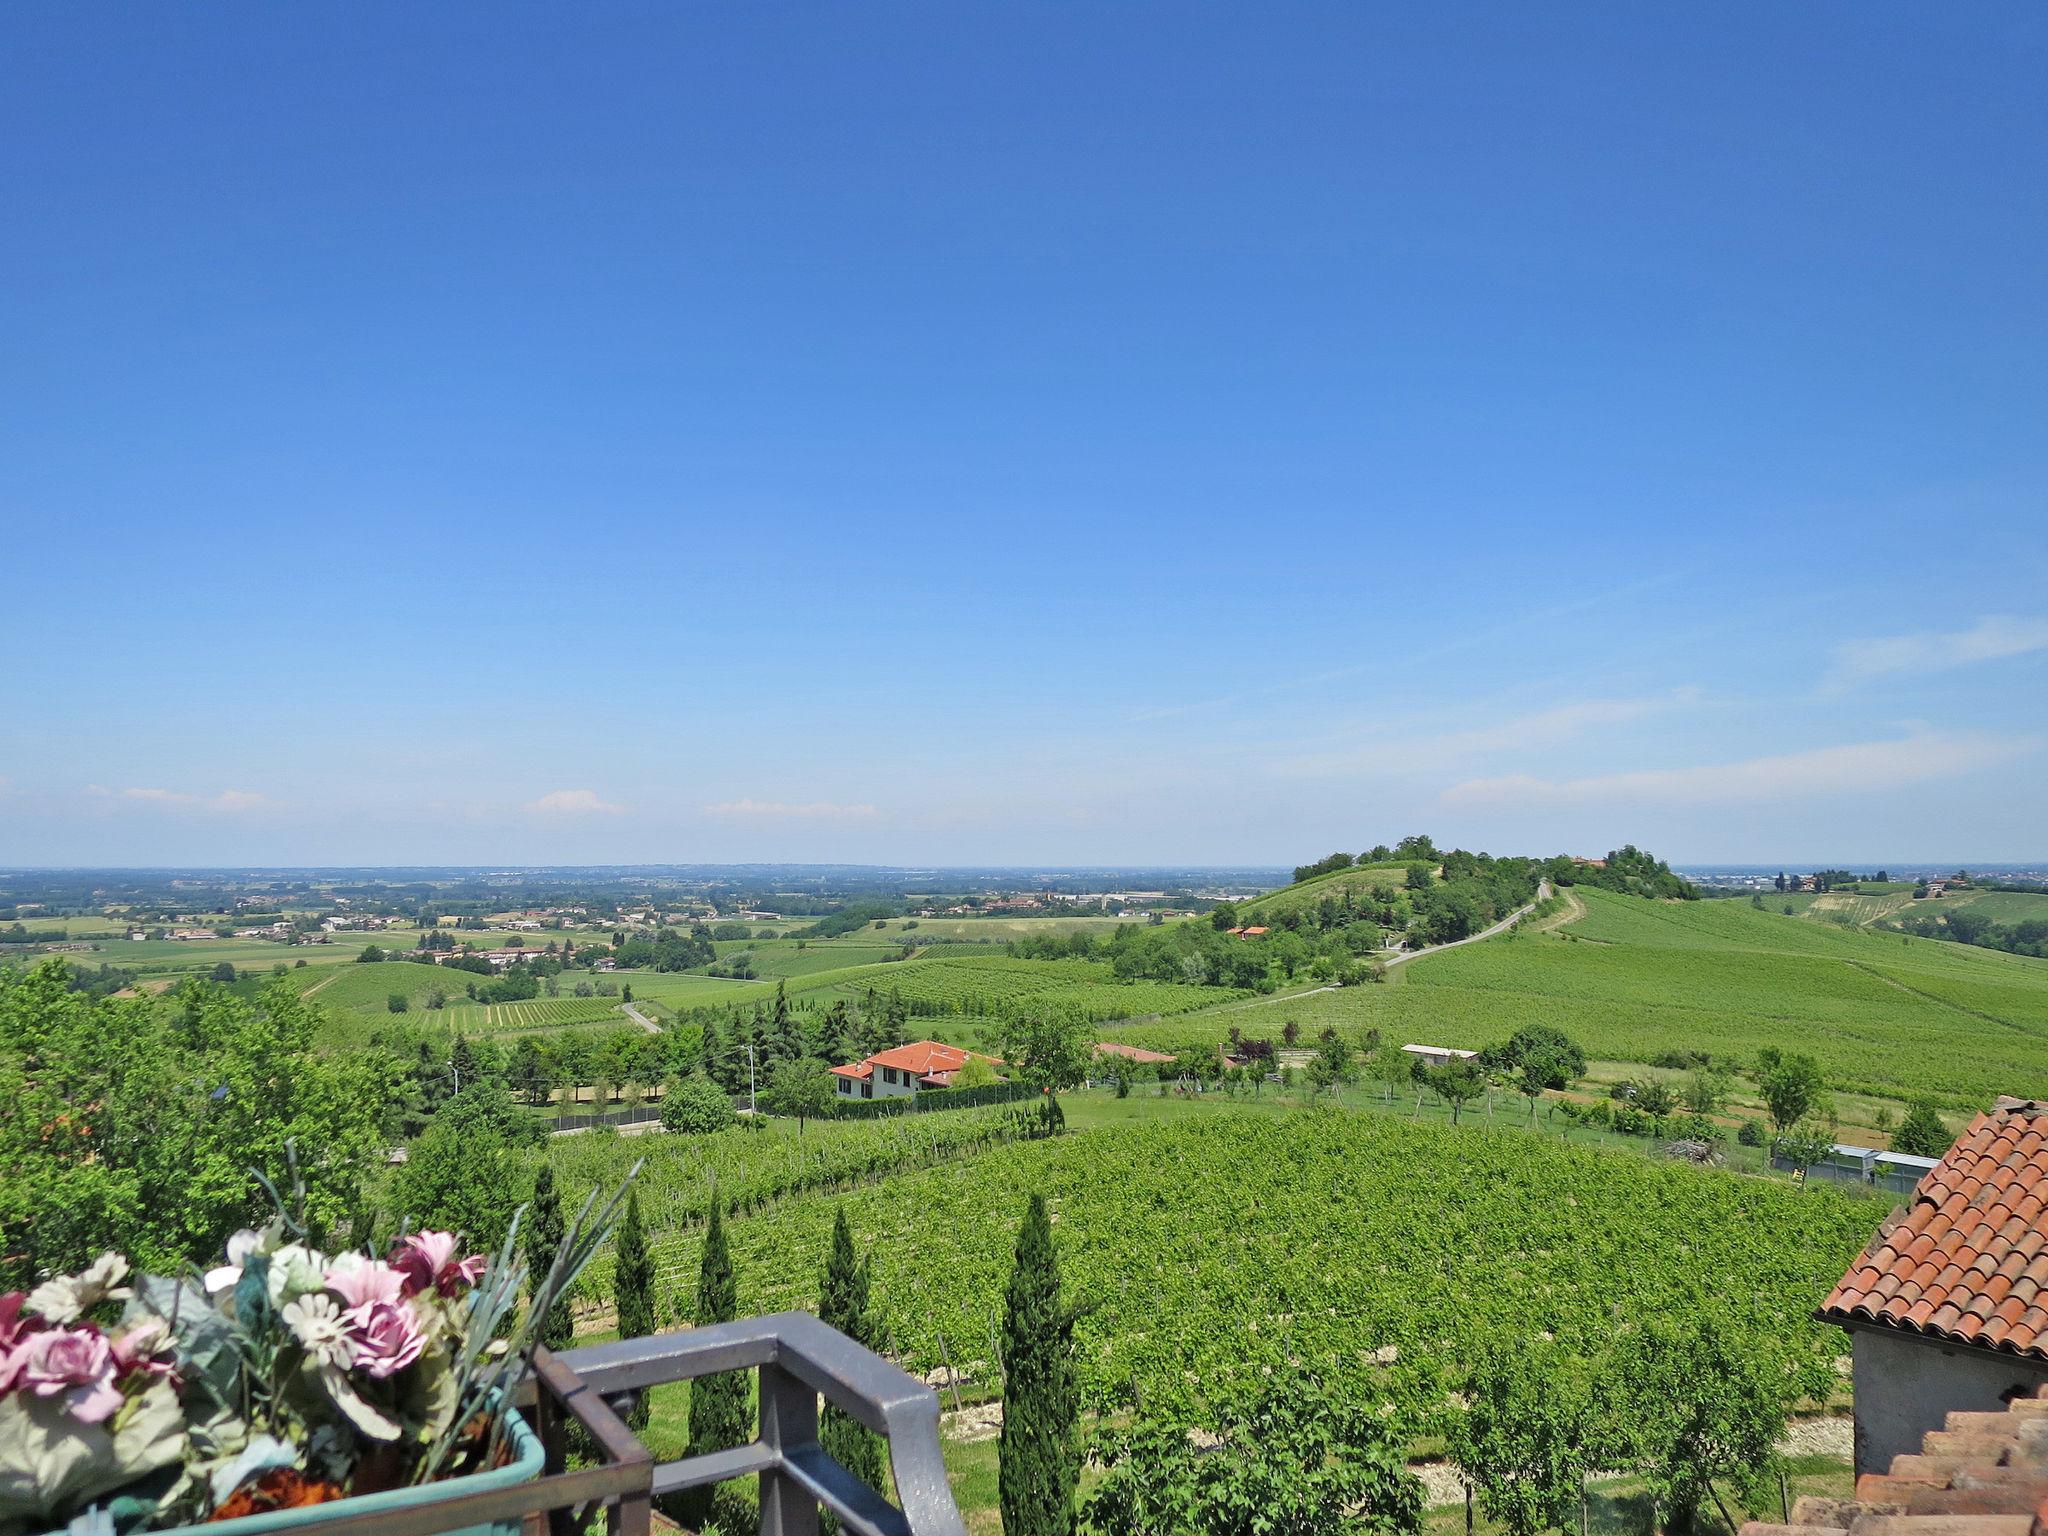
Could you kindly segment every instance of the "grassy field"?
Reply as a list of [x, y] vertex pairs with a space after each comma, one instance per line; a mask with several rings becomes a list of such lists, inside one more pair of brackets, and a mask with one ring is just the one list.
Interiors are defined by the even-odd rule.
[[1427, 956], [1397, 971], [1392, 982], [1201, 1013], [1118, 1031], [1138, 1045], [1220, 1040], [1233, 1024], [1250, 1033], [1277, 1033], [1291, 1019], [1310, 1037], [1326, 1025], [1378, 1029], [1394, 1039], [1475, 1048], [1504, 1038], [1525, 1023], [1563, 1028], [1597, 1057], [1646, 1062], [1667, 1051], [1699, 1051], [1746, 1062], [1765, 1046], [1811, 1051], [1838, 1087], [1895, 1099], [1926, 1092], [1956, 1108], [1981, 1106], [1997, 1093], [2048, 1095], [2048, 962], [1868, 929], [1849, 929], [1756, 910], [1746, 902], [1653, 903], [1580, 887], [1588, 915], [1545, 934], [1524, 934]]
[[1341, 900], [1347, 889], [1360, 901], [1379, 889], [1399, 894], [1405, 889], [1408, 865], [1404, 864], [1360, 865], [1331, 872], [1238, 905], [1239, 916], [1248, 921], [1269, 920], [1286, 912], [1311, 910], [1327, 896]]
[[407, 960], [331, 967], [323, 972], [306, 971], [294, 973], [302, 983], [302, 993], [332, 1010], [382, 1013], [388, 1011], [388, 998], [394, 994], [405, 995], [412, 1010], [424, 1010], [428, 997], [438, 989], [451, 1003], [464, 1000], [466, 983], [481, 979], [469, 973], [444, 969], [435, 965]]
[[1108, 1020], [1187, 1012], [1244, 994], [1223, 989], [1157, 982], [1119, 983], [1106, 965], [1076, 960], [1024, 960], [1001, 955], [944, 956], [818, 972], [796, 978], [789, 989], [794, 993], [857, 997], [870, 988], [882, 994], [900, 993], [907, 1002], [957, 1014], [991, 1017], [1022, 1006], [1071, 1008], [1093, 1019]]

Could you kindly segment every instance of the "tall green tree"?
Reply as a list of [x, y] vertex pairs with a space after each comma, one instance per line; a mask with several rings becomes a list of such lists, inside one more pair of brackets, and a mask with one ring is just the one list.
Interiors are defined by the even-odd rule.
[[835, 1097], [834, 1080], [827, 1066], [813, 1057], [778, 1061], [771, 1072], [761, 1098], [761, 1104], [773, 1114], [798, 1117], [800, 1137], [809, 1118], [831, 1114]]
[[1007, 1287], [1000, 1357], [1004, 1373], [1003, 1418], [999, 1443], [999, 1503], [1005, 1536], [1070, 1536], [1075, 1527], [1075, 1493], [1080, 1469], [1079, 1404], [1072, 1345], [1073, 1316], [1063, 1301], [1049, 1218], [1042, 1195], [1031, 1195], [1016, 1245], [1014, 1269]]
[[[537, 1285], [546, 1277], [564, 1237], [566, 1224], [550, 1164], [543, 1162], [538, 1172], [525, 1229], [526, 1257], [530, 1284]], [[550, 1308], [541, 1328], [541, 1342], [551, 1350], [562, 1350], [573, 1344], [574, 1328], [571, 1305], [565, 1295]]]
[[[856, 1342], [872, 1348], [877, 1342], [869, 1263], [858, 1260], [843, 1206], [836, 1212], [830, 1247], [821, 1282], [819, 1319]], [[820, 1440], [826, 1451], [845, 1468], [873, 1488], [881, 1488], [883, 1463], [883, 1440], [850, 1415], [828, 1402], [821, 1413]]]
[[314, 1048], [322, 1011], [299, 995], [288, 978], [267, 982], [254, 1000], [195, 979], [164, 998], [116, 999], [73, 990], [67, 964], [52, 958], [27, 969], [0, 969], [0, 1170], [0, 1289], [81, 1267], [110, 1247], [126, 1252], [141, 1268], [166, 1269], [217, 1263], [230, 1233], [268, 1219], [270, 1202], [248, 1170], [286, 1179], [286, 1142], [297, 1145], [309, 1216], [321, 1231], [344, 1223], [395, 1126], [392, 1106], [404, 1102], [402, 1063], [383, 1052], [325, 1052]]
[[[746, 1443], [751, 1433], [746, 1372], [734, 1371], [697, 1378], [690, 1385], [688, 1416], [688, 1452], [693, 1456]], [[698, 1327], [734, 1320], [737, 1315], [736, 1279], [723, 1223], [722, 1196], [714, 1189], [702, 1248], [694, 1320]], [[733, 1483], [698, 1492], [689, 1512], [695, 1516], [688, 1523], [702, 1525], [707, 1516], [723, 1529], [740, 1530], [752, 1524], [743, 1497]]]
[[[645, 1337], [655, 1332], [655, 1282], [653, 1262], [640, 1213], [637, 1186], [629, 1192], [626, 1207], [614, 1239], [614, 1297], [619, 1337], [625, 1339]], [[643, 1429], [648, 1421], [648, 1403], [644, 1392], [637, 1397], [626, 1418], [630, 1428]]]
[[1906, 1154], [1938, 1158], [1946, 1153], [1953, 1138], [1934, 1105], [1923, 1098], [1912, 1104], [1892, 1139], [1892, 1150]]
[[1820, 1066], [1813, 1056], [1797, 1053], [1780, 1054], [1774, 1051], [1762, 1058], [1759, 1085], [1772, 1121], [1781, 1134], [1809, 1115], [1822, 1110], [1825, 1085]]
[[454, 1118], [439, 1117], [408, 1149], [408, 1158], [394, 1182], [394, 1202], [398, 1215], [416, 1228], [441, 1228], [465, 1234], [471, 1246], [489, 1253], [502, 1242], [514, 1211], [512, 1175], [504, 1139], [490, 1123], [480, 1118]]
[[1087, 1504], [1090, 1529], [1120, 1536], [1411, 1536], [1421, 1527], [1423, 1488], [1406, 1466], [1403, 1444], [1391, 1426], [1362, 1401], [1337, 1397], [1313, 1379], [1273, 1378], [1255, 1397], [1223, 1405], [1216, 1424], [1194, 1426], [1171, 1419], [1142, 1422], [1136, 1429], [1105, 1436], [1103, 1479]]
[[1572, 1360], [1556, 1349], [1517, 1343], [1488, 1354], [1474, 1367], [1464, 1392], [1467, 1407], [1451, 1435], [1451, 1452], [1484, 1515], [1513, 1536], [1529, 1536], [1574, 1525], [1584, 1502], [1586, 1480], [1605, 1464], [1606, 1446], [1592, 1393]]
[[1051, 1097], [1084, 1081], [1095, 1051], [1088, 1022], [1052, 1010], [1016, 1018], [1003, 1025], [1000, 1048], [1013, 1075]]

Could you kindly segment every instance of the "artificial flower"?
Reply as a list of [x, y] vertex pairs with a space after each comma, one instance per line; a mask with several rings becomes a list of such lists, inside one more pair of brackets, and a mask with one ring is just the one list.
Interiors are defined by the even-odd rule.
[[176, 1363], [170, 1354], [172, 1341], [170, 1324], [160, 1317], [147, 1317], [109, 1342], [117, 1377], [124, 1382], [139, 1377], [149, 1378], [172, 1375]]
[[56, 1277], [37, 1287], [27, 1298], [27, 1308], [59, 1326], [75, 1322], [94, 1306], [111, 1299], [125, 1299], [133, 1293], [120, 1283], [130, 1270], [126, 1257], [108, 1250], [78, 1275]]
[[404, 1275], [406, 1295], [412, 1295], [432, 1287], [442, 1297], [453, 1297], [476, 1282], [484, 1271], [487, 1261], [483, 1255], [474, 1254], [458, 1261], [455, 1257], [458, 1241], [454, 1233], [442, 1231], [423, 1231], [406, 1237], [392, 1250], [390, 1263]]
[[377, 1381], [387, 1378], [419, 1358], [427, 1338], [410, 1306], [401, 1301], [372, 1300], [350, 1309], [344, 1314], [355, 1349], [354, 1367]]
[[297, 1298], [282, 1308], [282, 1319], [312, 1360], [320, 1365], [345, 1367], [353, 1363], [356, 1352], [350, 1329], [334, 1299], [324, 1293], [312, 1293]]
[[396, 1303], [404, 1292], [404, 1277], [388, 1263], [355, 1253], [345, 1253], [337, 1258], [325, 1271], [326, 1286], [340, 1298], [345, 1308], [353, 1309], [377, 1303]]
[[65, 1394], [71, 1415], [84, 1423], [97, 1424], [110, 1416], [122, 1405], [122, 1395], [115, 1385], [115, 1361], [105, 1336], [90, 1326], [49, 1330], [32, 1335], [16, 1351], [25, 1357], [18, 1367], [18, 1385], [42, 1398]]
[[208, 1271], [204, 1278], [205, 1290], [211, 1295], [230, 1289], [239, 1283], [246, 1259], [260, 1249], [262, 1234], [254, 1229], [241, 1229], [232, 1236], [227, 1245], [227, 1264]]
[[322, 1289], [326, 1285], [325, 1272], [329, 1264], [325, 1256], [303, 1244], [289, 1243], [281, 1246], [269, 1255], [267, 1282], [272, 1306], [280, 1307], [293, 1298]]

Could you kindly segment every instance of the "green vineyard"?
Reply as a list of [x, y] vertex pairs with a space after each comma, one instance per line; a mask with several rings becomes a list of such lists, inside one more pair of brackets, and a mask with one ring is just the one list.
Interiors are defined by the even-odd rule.
[[[1486, 1130], [1415, 1126], [1339, 1111], [1194, 1111], [1170, 1119], [988, 1147], [896, 1173], [840, 1198], [787, 1200], [731, 1225], [743, 1311], [811, 1306], [835, 1206], [843, 1203], [862, 1249], [873, 1252], [887, 1340], [913, 1369], [987, 1358], [1025, 1194], [1040, 1190], [1052, 1205], [1065, 1280], [1084, 1315], [1076, 1333], [1087, 1395], [1096, 1406], [1186, 1407], [1240, 1393], [1267, 1371], [1303, 1366], [1427, 1411], [1478, 1352], [1504, 1339], [1547, 1333], [1569, 1351], [1591, 1354], [1639, 1317], [1706, 1312], [1750, 1350], [1836, 1353], [1840, 1339], [1809, 1315], [1883, 1214], [1883, 1202]], [[670, 1285], [688, 1285], [699, 1239], [686, 1231], [666, 1234], [661, 1246]]]

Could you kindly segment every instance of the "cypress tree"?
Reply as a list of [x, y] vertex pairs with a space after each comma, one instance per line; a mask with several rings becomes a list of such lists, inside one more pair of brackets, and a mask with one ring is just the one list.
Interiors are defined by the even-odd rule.
[[[623, 1339], [644, 1337], [655, 1331], [654, 1267], [639, 1209], [637, 1187], [629, 1192], [627, 1204], [614, 1243], [614, 1292], [619, 1336]], [[637, 1430], [647, 1426], [649, 1408], [645, 1393], [640, 1394], [625, 1418], [629, 1426]]]
[[[876, 1329], [871, 1303], [871, 1272], [868, 1263], [858, 1261], [843, 1207], [836, 1212], [830, 1248], [821, 1283], [819, 1318], [859, 1344], [874, 1347]], [[878, 1490], [882, 1486], [882, 1440], [846, 1412], [827, 1402], [821, 1417], [820, 1440], [826, 1452], [857, 1477]], [[836, 1530], [836, 1516], [831, 1523]]]
[[[526, 1227], [526, 1250], [530, 1287], [537, 1288], [543, 1281], [553, 1263], [565, 1235], [565, 1221], [550, 1164], [543, 1163], [538, 1172]], [[565, 1295], [550, 1309], [541, 1327], [541, 1342], [551, 1350], [565, 1349], [573, 1343], [574, 1329], [571, 1307]]]
[[[750, 1439], [747, 1375], [737, 1370], [698, 1378], [690, 1385], [688, 1423], [688, 1454], [695, 1455], [739, 1445]], [[734, 1320], [737, 1314], [736, 1283], [722, 1220], [722, 1200], [714, 1187], [703, 1244], [694, 1320], [698, 1326]], [[753, 1522], [735, 1485], [727, 1483], [708, 1490], [708, 1515], [725, 1530], [749, 1529]], [[696, 1505], [697, 1519], [685, 1523], [704, 1524], [703, 1501]], [[706, 1490], [696, 1490], [696, 1500], [705, 1501]]]
[[1071, 1536], [1075, 1528], [1074, 1498], [1079, 1474], [1078, 1401], [1071, 1342], [1073, 1318], [1061, 1301], [1056, 1253], [1043, 1197], [1034, 1193], [1029, 1201], [1015, 1251], [1015, 1265], [1008, 1287], [1001, 1345], [1005, 1382], [999, 1450], [999, 1503], [1005, 1536]]

